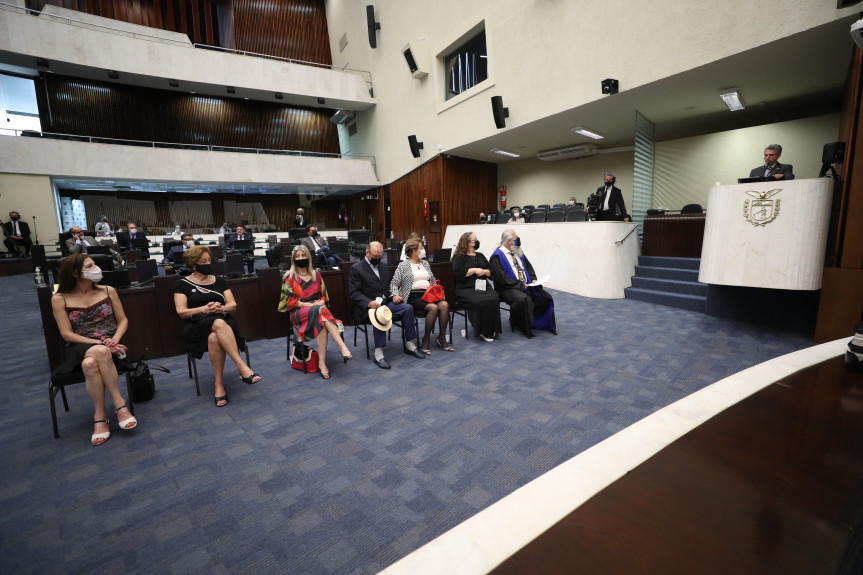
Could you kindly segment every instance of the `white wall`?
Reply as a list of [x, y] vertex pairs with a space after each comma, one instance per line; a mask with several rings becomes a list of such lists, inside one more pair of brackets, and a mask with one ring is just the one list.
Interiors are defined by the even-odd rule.
[[[377, 107], [357, 115], [358, 133], [351, 146], [355, 154], [377, 156], [380, 181], [391, 182], [429, 159], [440, 144], [442, 152], [497, 133], [489, 113], [488, 96], [504, 93], [512, 114], [507, 122], [510, 128], [577, 107], [602, 97], [596, 89], [602, 79], [612, 76], [629, 90], [814, 27], [853, 13], [853, 7], [837, 11], [835, 0], [775, 0], [769, 4], [770, 24], [753, 29], [753, 23], [765, 20], [765, 5], [745, 0], [729, 0], [719, 3], [702, 0], [620, 0], [593, 1], [457, 0], [380, 0], [374, 3], [377, 20], [381, 23], [376, 50], [369, 47], [364, 2], [327, 0], [327, 17], [334, 65], [372, 70]], [[446, 109], [441, 105], [443, 64], [435, 58], [478, 22], [485, 20], [490, 73], [484, 89]], [[403, 45], [425, 39], [431, 64], [428, 76], [420, 81], [411, 77], [401, 52]], [[409, 134], [417, 134], [427, 147], [421, 158], [412, 158], [406, 141]], [[346, 33], [348, 45], [340, 53], [338, 39]], [[597, 39], [606, 35], [609, 43]]]
[[50, 251], [59, 236], [59, 223], [51, 179], [47, 176], [0, 173], [0, 213], [4, 222], [8, 220], [7, 216], [10, 211], [18, 211], [21, 215], [22, 220], [28, 223], [31, 229], [31, 239], [35, 242], [36, 234], [33, 228], [33, 216], [36, 216], [36, 231], [38, 231], [40, 243], [47, 246]]

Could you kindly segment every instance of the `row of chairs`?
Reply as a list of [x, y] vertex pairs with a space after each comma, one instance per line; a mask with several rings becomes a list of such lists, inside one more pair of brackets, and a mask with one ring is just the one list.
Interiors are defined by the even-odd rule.
[[518, 207], [509, 208], [501, 212], [496, 210], [489, 213], [488, 218], [489, 223], [507, 223], [511, 217], [511, 212], [516, 209], [520, 210], [527, 223], [564, 222], [579, 222], [586, 221], [586, 212], [584, 204], [577, 203], [573, 206], [568, 206], [561, 204], [557, 204], [550, 208], [545, 205], [536, 207], [532, 206]]

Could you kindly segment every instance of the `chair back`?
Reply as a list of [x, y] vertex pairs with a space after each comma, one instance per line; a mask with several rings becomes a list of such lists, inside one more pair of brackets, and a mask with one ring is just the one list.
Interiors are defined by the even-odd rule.
[[452, 248], [440, 248], [435, 250], [432, 260], [435, 263], [445, 263], [451, 260]]
[[553, 208], [548, 214], [547, 222], [565, 222], [565, 213], [562, 209], [558, 210]]
[[90, 255], [96, 254], [109, 255], [111, 251], [109, 246], [103, 245], [98, 245], [96, 246], [87, 246], [87, 253]]
[[212, 260], [220, 260], [224, 258], [224, 250], [223, 246], [219, 245], [217, 246], [208, 246]]
[[168, 239], [170, 240], [163, 241], [162, 245], [163, 249], [163, 254], [166, 258], [170, 252], [171, 248], [175, 246], [182, 245], [182, 241], [178, 240]]
[[681, 210], [681, 214], [703, 214], [703, 209], [700, 204], [689, 204], [684, 206]]
[[225, 260], [224, 275], [234, 274], [238, 274], [242, 275], [244, 270], [244, 262], [243, 255], [239, 253], [234, 253], [226, 255]]
[[[134, 262], [136, 268], [138, 285], [151, 282], [158, 274], [158, 270], [157, 261], [148, 259], [146, 260], [139, 260]], [[127, 250], [126, 255], [128, 256], [129, 252]]]
[[277, 267], [279, 258], [276, 254], [272, 248], [270, 248], [265, 250], [265, 256], [269, 267]]
[[114, 287], [116, 289], [129, 287], [131, 284], [130, 273], [128, 269], [122, 269], [124, 270], [103, 271], [103, 278], [99, 283], [102, 285], [106, 285]]
[[566, 207], [566, 204], [564, 203], [557, 203], [552, 206], [552, 209], [556, 209], [558, 208], [562, 209]]
[[566, 212], [566, 222], [582, 222], [586, 221], [586, 211], [582, 209], [576, 209], [572, 209]]
[[548, 211], [549, 211], [551, 206], [547, 204], [542, 204], [537, 206], [537, 209], [542, 209]]
[[114, 267], [113, 259], [110, 255], [98, 254], [94, 254], [89, 256], [94, 262], [100, 268], [105, 272], [109, 271], [113, 271]]
[[532, 223], [545, 223], [547, 214], [545, 210], [537, 209], [531, 214], [529, 222]]

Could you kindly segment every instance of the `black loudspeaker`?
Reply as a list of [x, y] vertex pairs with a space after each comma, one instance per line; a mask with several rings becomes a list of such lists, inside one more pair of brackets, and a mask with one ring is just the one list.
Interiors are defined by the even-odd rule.
[[509, 112], [508, 108], [504, 107], [501, 96], [493, 96], [491, 99], [492, 108], [495, 125], [499, 129], [506, 127], [505, 118], [509, 118]]
[[619, 89], [619, 84], [618, 80], [614, 79], [606, 79], [601, 82], [603, 94], [614, 94], [618, 93]]
[[418, 142], [416, 135], [409, 135], [408, 138], [410, 149], [413, 157], [417, 158], [420, 156], [420, 152], [424, 147], [423, 142]]
[[846, 144], [845, 142], [832, 142], [824, 145], [822, 156], [822, 164], [832, 164], [843, 163], [844, 159]]
[[417, 72], [419, 68], [411, 50], [408, 46], [403, 52], [405, 58], [408, 66], [412, 75]]
[[369, 43], [371, 48], [374, 49], [377, 47], [376, 36], [376, 31], [381, 29], [380, 25], [381, 24], [375, 21], [374, 6], [372, 5], [367, 5], [366, 7], [368, 31]]

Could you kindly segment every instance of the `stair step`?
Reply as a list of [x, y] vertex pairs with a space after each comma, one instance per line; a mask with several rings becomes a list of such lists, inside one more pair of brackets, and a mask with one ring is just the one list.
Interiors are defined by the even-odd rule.
[[699, 271], [687, 269], [649, 266], [639, 265], [635, 267], [636, 276], [680, 281], [697, 282]]
[[648, 277], [638, 276], [632, 277], [632, 287], [665, 292], [702, 296], [706, 296], [707, 292], [707, 284], [697, 282]]
[[642, 289], [642, 288], [631, 287], [625, 289], [625, 298], [632, 299], [682, 309], [704, 313], [706, 308], [706, 297], [700, 296], [659, 291]]
[[653, 256], [639, 256], [639, 265], [646, 266], [695, 270], [700, 269], [700, 258], [685, 258], [675, 257]]

